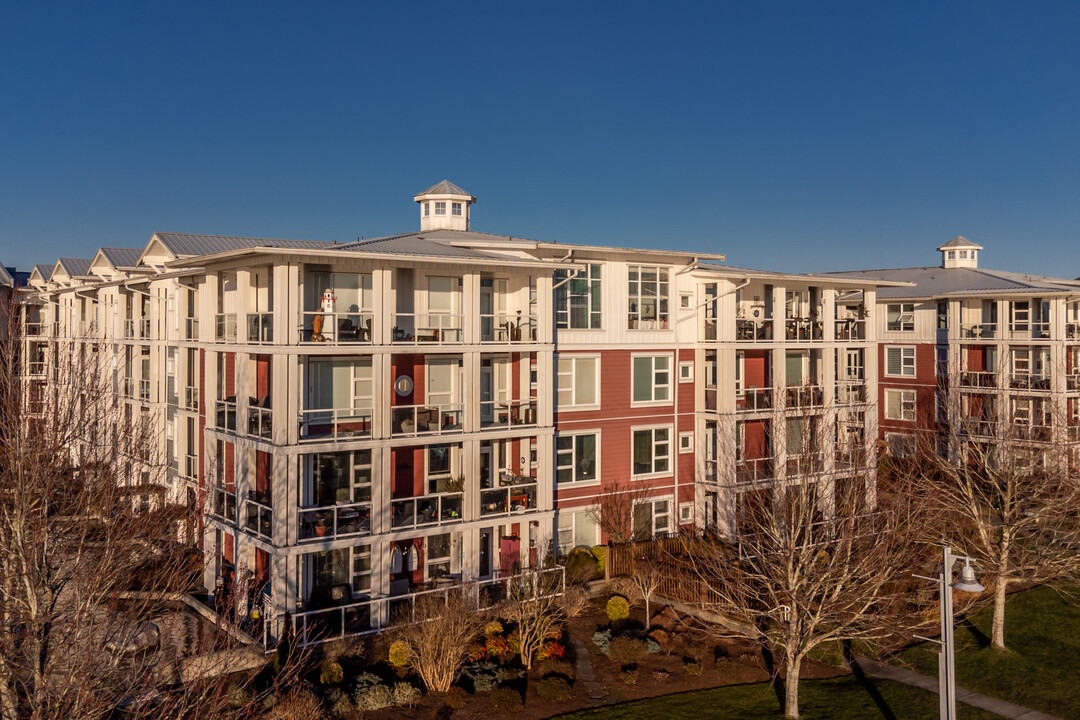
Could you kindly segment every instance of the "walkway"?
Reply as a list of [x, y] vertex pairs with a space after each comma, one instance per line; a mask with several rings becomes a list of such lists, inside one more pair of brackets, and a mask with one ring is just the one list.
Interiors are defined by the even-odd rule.
[[602, 687], [595, 679], [592, 666], [591, 656], [587, 648], [578, 640], [574, 638], [573, 642], [576, 658], [576, 676], [584, 685], [588, 693], [588, 700], [591, 705], [596, 706], [604, 704], [608, 698]]
[[[851, 663], [855, 672], [862, 671], [869, 675], [894, 681], [935, 693], [939, 692], [937, 678], [930, 678], [908, 670], [857, 655]], [[1014, 720], [1060, 720], [1059, 718], [1014, 704], [957, 687], [955, 696], [959, 702]]]

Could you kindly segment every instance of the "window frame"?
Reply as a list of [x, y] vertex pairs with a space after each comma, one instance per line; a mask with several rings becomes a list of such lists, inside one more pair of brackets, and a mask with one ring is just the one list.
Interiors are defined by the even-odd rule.
[[[886, 304], [886, 332], [915, 332], [915, 303], [890, 303]], [[897, 308], [895, 321], [889, 319], [893, 312], [892, 308]], [[905, 320], [906, 315], [909, 319]]]
[[[555, 359], [555, 386], [556, 408], [557, 412], [595, 410], [600, 408], [602, 390], [600, 385], [601, 371], [601, 356], [597, 353], [573, 353], [569, 354], [557, 355]], [[578, 360], [595, 360], [595, 376], [594, 381], [595, 393], [594, 403], [577, 403], [577, 372]], [[572, 381], [568, 389], [574, 402], [565, 405], [559, 399], [559, 395], [564, 389], [560, 379], [568, 375]], [[565, 373], [560, 370], [560, 363], [564, 360], [572, 361], [573, 369], [570, 373]]]
[[[555, 519], [555, 526], [554, 541], [556, 554], [561, 557], [565, 557], [573, 548], [578, 547], [577, 538], [578, 533], [577, 520], [578, 515], [583, 516], [591, 521], [593, 526], [593, 541], [589, 547], [594, 547], [599, 544], [601, 533], [600, 522], [590, 516], [599, 512], [599, 506], [587, 506], [559, 509]], [[560, 538], [560, 533], [570, 531], [571, 541], [563, 551], [564, 544]], [[563, 527], [559, 524], [564, 517], [571, 520], [569, 527]]]
[[[587, 487], [601, 484], [601, 433], [600, 429], [565, 432], [555, 434], [555, 487]], [[578, 464], [577, 460], [578, 454], [577, 442], [579, 437], [594, 436], [593, 478], [577, 480]], [[560, 469], [569, 469], [571, 473], [571, 479], [567, 481], [559, 481], [559, 473]], [[560, 464], [559, 454], [570, 452], [571, 463], [567, 466]], [[568, 449], [559, 449], [559, 439], [568, 439], [572, 441], [572, 446]]]
[[[557, 330], [603, 330], [603, 263], [583, 263], [585, 270], [572, 276], [568, 270], [555, 270], [555, 282], [562, 284], [555, 288], [553, 307], [555, 318], [555, 326]], [[574, 315], [573, 298], [584, 299], [585, 311], [587, 322], [585, 326], [575, 326], [573, 322]], [[585, 283], [585, 292], [572, 292], [571, 288], [577, 283]], [[560, 303], [564, 306], [560, 310]]]
[[434, 213], [437, 216], [444, 216], [447, 214], [446, 201], [435, 201], [434, 206], [435, 204]]
[[[635, 426], [630, 429], [631, 438], [630, 459], [630, 474], [631, 480], [638, 480], [671, 476], [674, 472], [673, 465], [672, 443], [674, 431], [673, 424], [658, 424], [645, 426]], [[635, 439], [638, 433], [650, 433], [650, 471], [638, 473], [634, 470], [637, 463]], [[663, 431], [667, 433], [667, 437], [658, 443], [667, 446], [667, 453], [660, 455], [655, 451], [658, 444], [657, 431]], [[657, 470], [658, 461], [666, 461], [666, 468]]]
[[694, 452], [694, 431], [683, 431], [678, 434], [678, 454], [688, 454]]
[[[631, 353], [631, 407], [662, 406], [672, 405], [674, 401], [674, 384], [672, 380], [672, 366], [674, 362], [674, 357], [672, 353]], [[637, 385], [637, 369], [640, 360], [650, 360], [651, 391], [649, 399], [640, 400], [635, 397], [635, 392]], [[657, 377], [665, 373], [667, 377], [667, 383], [658, 383]], [[657, 368], [657, 360], [666, 360], [667, 368]], [[660, 390], [664, 391], [668, 397], [658, 399], [656, 394]]]
[[[885, 377], [900, 377], [913, 378], [917, 376], [916, 358], [917, 359], [916, 347], [912, 345], [887, 345], [885, 348]], [[900, 373], [895, 373], [889, 372], [889, 354], [892, 350], [900, 353]], [[910, 373], [904, 371], [910, 367]], [[910, 351], [910, 358], [908, 356], [908, 351]], [[910, 364], [906, 361], [910, 359]]]
[[[632, 330], [641, 330], [654, 331], [670, 329], [670, 313], [671, 271], [667, 266], [627, 264], [627, 329]], [[655, 306], [654, 317], [644, 317], [644, 301], [651, 301]], [[656, 280], [646, 281], [641, 278], [647, 272], [655, 272]], [[653, 294], [644, 293], [646, 286], [655, 286]], [[643, 323], [653, 323], [656, 327], [643, 327]]]
[[[913, 422], [916, 420], [917, 408], [917, 396], [915, 390], [911, 389], [889, 388], [884, 389], [884, 400], [883, 415], [885, 419], [894, 421], [907, 422]], [[889, 393], [898, 393], [900, 396], [897, 403], [899, 410], [899, 416], [889, 416], [889, 410], [890, 406], [889, 397]]]
[[678, 383], [692, 383], [694, 380], [694, 361], [683, 361], [678, 363], [679, 368]]

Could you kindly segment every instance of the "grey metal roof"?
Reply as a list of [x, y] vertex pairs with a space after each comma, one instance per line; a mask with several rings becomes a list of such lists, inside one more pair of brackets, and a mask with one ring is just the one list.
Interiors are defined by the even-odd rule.
[[35, 264], [34, 268], [41, 276], [44, 281], [49, 281], [54, 267], [53, 265]]
[[14, 269], [12, 267], [10, 271], [1, 264], [0, 265], [0, 286], [5, 287], [12, 287], [14, 284], [14, 276], [13, 278]]
[[[416, 232], [406, 234], [383, 237], [337, 246], [341, 250], [355, 252], [386, 253], [384, 254], [452, 258], [487, 259], [497, 261], [506, 257], [490, 253], [450, 244], [443, 233], [426, 233]], [[458, 232], [454, 236], [471, 235], [474, 233]], [[465, 237], [457, 237], [461, 241], [466, 241]], [[442, 240], [432, 239], [433, 234]]]
[[153, 234], [177, 257], [206, 255], [251, 247], [314, 248], [334, 247], [334, 243], [323, 241], [292, 240], [194, 234], [184, 233], [156, 232]]
[[143, 249], [137, 248], [102, 247], [98, 249], [115, 268], [133, 268], [138, 266]]
[[1026, 274], [978, 268], [944, 268], [934, 266], [924, 267], [869, 270], [831, 273], [826, 274], [846, 277], [901, 281], [915, 283], [915, 287], [881, 287], [877, 293], [879, 298], [927, 298], [958, 295], [974, 295], [1008, 293], [1028, 294], [1039, 293], [1080, 292], [1080, 285], [1076, 281]]
[[938, 247], [938, 250], [958, 248], [971, 248], [984, 249], [980, 245], [962, 236], [958, 236]]
[[413, 197], [417, 198], [429, 195], [455, 195], [468, 196], [474, 203], [476, 198], [469, 193], [449, 181], [445, 179]]
[[90, 276], [89, 269], [92, 262], [92, 258], [59, 258], [59, 262], [71, 278]]

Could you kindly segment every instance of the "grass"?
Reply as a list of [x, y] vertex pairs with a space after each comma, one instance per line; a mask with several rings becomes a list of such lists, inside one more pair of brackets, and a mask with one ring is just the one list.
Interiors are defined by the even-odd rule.
[[[1064, 718], [1080, 718], [1080, 696], [1076, 679], [1080, 672], [1080, 606], [1051, 588], [1044, 586], [1012, 594], [1008, 599], [1005, 624], [1005, 644], [1009, 650], [1002, 652], [990, 647], [992, 608], [985, 609], [957, 623], [955, 660], [958, 684], [964, 688]], [[937, 673], [937, 645], [924, 643], [902, 652], [894, 661], [933, 678]]]
[[[803, 720], [923, 720], [938, 716], [938, 695], [886, 680], [870, 679], [861, 682], [852, 675], [825, 680], [805, 680], [800, 683], [800, 710]], [[666, 720], [698, 720], [702, 718], [721, 718], [725, 720], [764, 720], [783, 717], [782, 704], [776, 695], [780, 687], [766, 683], [729, 686], [675, 694], [558, 716], [563, 720], [636, 720], [640, 718], [662, 718]], [[992, 720], [999, 716], [960, 705], [957, 716], [965, 720]]]

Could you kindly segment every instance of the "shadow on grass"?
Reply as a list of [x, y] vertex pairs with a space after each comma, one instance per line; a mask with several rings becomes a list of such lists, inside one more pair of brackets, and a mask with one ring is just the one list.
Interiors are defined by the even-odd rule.
[[766, 647], [762, 647], [761, 651], [766, 668], [771, 678], [771, 684], [782, 712], [786, 706], [786, 687], [784, 681], [780, 676], [775, 664], [775, 660], [770, 650]]
[[885, 720], [897, 720], [897, 717], [872, 681], [866, 675], [852, 653], [850, 642], [846, 641], [843, 644], [843, 653], [845, 659], [852, 670], [853, 675], [860, 686], [865, 690], [879, 710]]
[[958, 624], [969, 632], [977, 644], [980, 649], [985, 649], [991, 646], [991, 639], [976, 626], [971, 621], [968, 617], [963, 617]]

